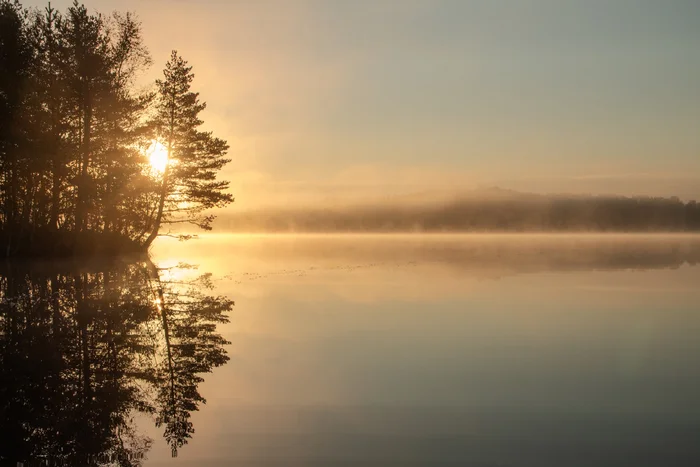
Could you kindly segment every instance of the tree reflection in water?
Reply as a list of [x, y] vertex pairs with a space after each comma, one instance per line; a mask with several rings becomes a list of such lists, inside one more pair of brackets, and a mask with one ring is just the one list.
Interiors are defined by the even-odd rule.
[[0, 275], [0, 463], [34, 465], [140, 465], [153, 441], [136, 430], [135, 417], [139, 412], [151, 416], [175, 455], [195, 432], [189, 415], [205, 402], [198, 388], [204, 374], [228, 361], [224, 346], [228, 343], [217, 331], [217, 324], [226, 322], [234, 301], [211, 294], [211, 277], [205, 274], [189, 280], [177, 280], [173, 270], [161, 271], [145, 257], [132, 262], [112, 261], [79, 265], [39, 264], [6, 264]]

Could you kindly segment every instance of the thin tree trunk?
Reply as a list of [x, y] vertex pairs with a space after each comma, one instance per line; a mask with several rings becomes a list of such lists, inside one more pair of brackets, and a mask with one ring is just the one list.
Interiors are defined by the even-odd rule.
[[89, 84], [86, 84], [84, 91], [83, 106], [84, 115], [83, 116], [83, 131], [82, 152], [83, 160], [81, 166], [80, 174], [78, 178], [78, 195], [76, 213], [76, 231], [80, 232], [84, 230], [87, 223], [86, 214], [87, 176], [90, 157], [91, 127], [91, 120], [92, 112], [89, 89]]
[[6, 248], [6, 256], [10, 256], [13, 251], [14, 245], [13, 246], [14, 237], [16, 233], [17, 201], [18, 183], [17, 178], [17, 158], [15, 153], [11, 148], [8, 152], [9, 184], [6, 207], [7, 224], [8, 238]]
[[163, 214], [165, 201], [168, 193], [168, 185], [170, 170], [170, 164], [174, 132], [174, 109], [171, 109], [170, 116], [170, 124], [167, 151], [167, 158], [168, 162], [165, 167], [161, 188], [160, 198], [158, 208], [158, 210], [153, 228], [149, 236], [143, 244], [147, 249], [157, 237], [160, 230]]
[[116, 200], [112, 193], [112, 177], [113, 173], [112, 164], [112, 153], [108, 154], [109, 159], [107, 163], [106, 185], [104, 199], [105, 204], [104, 209], [104, 222], [103, 233], [109, 233], [111, 228], [114, 216], [113, 214], [115, 209], [114, 204]]
[[[167, 189], [169, 172], [169, 168], [166, 166], [165, 172], [164, 170], [158, 209], [153, 228], [149, 236], [144, 243], [144, 247], [149, 247], [157, 237], [160, 230], [164, 208], [165, 200], [167, 196]], [[168, 154], [170, 154], [170, 145], [169, 147]]]
[[59, 143], [60, 138], [57, 127], [57, 116], [54, 101], [54, 106], [52, 109], [52, 134], [53, 138], [52, 157], [52, 167], [53, 171], [52, 178], [51, 206], [50, 221], [50, 228], [57, 230], [58, 228], [60, 201], [61, 179], [62, 168], [59, 159]]

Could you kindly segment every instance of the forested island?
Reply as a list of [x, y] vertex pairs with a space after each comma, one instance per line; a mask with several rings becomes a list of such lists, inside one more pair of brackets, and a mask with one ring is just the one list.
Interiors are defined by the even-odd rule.
[[168, 234], [172, 224], [188, 224], [208, 230], [214, 217], [208, 210], [225, 206], [232, 201], [227, 182], [217, 179], [218, 172], [227, 162], [228, 143], [201, 129], [200, 113], [206, 106], [190, 88], [194, 76], [191, 66], [174, 50], [163, 72], [163, 77], [145, 88], [137, 84], [138, 76], [152, 64], [138, 20], [131, 13], [106, 15], [92, 12], [77, 1], [63, 13], [49, 6], [42, 9], [26, 9], [16, 1], [0, 0], [0, 256], [35, 256], [115, 253], [146, 250], [158, 235]]
[[700, 206], [694, 201], [684, 202], [675, 197], [669, 198], [575, 195], [546, 195], [517, 192], [499, 189], [479, 190], [448, 201], [417, 203], [374, 203], [362, 206], [315, 208], [264, 209], [230, 214], [221, 217], [217, 223], [220, 229], [237, 232], [495, 232], [700, 232]]

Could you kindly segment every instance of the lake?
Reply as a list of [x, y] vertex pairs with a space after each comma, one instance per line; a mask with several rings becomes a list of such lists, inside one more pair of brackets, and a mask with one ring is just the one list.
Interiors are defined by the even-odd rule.
[[[161, 349], [141, 353], [154, 361], [152, 377], [140, 376], [131, 358], [113, 381], [168, 381], [168, 375], [182, 375], [183, 388], [195, 387], [202, 399], [185, 397], [176, 418], [174, 398], [153, 382], [152, 412], [124, 405], [120, 432], [146, 443], [144, 465], [252, 466], [431, 465], [488, 466], [700, 466], [700, 237], [644, 235], [256, 235], [208, 235], [195, 242], [159, 241], [151, 253], [164, 281], [175, 287], [202, 273], [211, 273], [211, 298], [199, 298], [199, 308], [209, 310], [217, 300], [236, 300], [227, 321], [195, 313], [170, 320], [170, 337], [185, 343], [164, 345], [163, 338], [139, 339], [139, 347]], [[123, 336], [160, 336], [146, 331], [164, 320], [145, 318], [185, 299], [168, 297], [144, 300], [128, 310], [150, 309]], [[174, 419], [192, 424], [175, 456], [163, 429], [178, 432]], [[119, 296], [95, 308], [101, 310], [135, 299], [143, 288], [119, 285]], [[114, 344], [95, 344], [94, 357], [119, 362]], [[80, 284], [96, 284], [107, 292], [109, 281], [86, 274]], [[91, 371], [97, 388], [100, 372], [114, 375], [117, 362]], [[131, 284], [139, 274], [128, 270], [119, 284]], [[90, 289], [75, 296], [87, 300], [98, 295]], [[94, 320], [85, 328], [111, 330]], [[187, 340], [195, 329], [206, 338]]]

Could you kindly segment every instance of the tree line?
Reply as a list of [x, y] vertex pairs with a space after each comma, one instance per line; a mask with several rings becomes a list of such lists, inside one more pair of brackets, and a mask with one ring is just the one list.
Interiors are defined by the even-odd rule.
[[[191, 66], [174, 50], [160, 78], [151, 88], [141, 89], [136, 80], [153, 62], [143, 39], [141, 25], [132, 13], [105, 15], [92, 12], [76, 1], [63, 14], [49, 5], [43, 9], [27, 9], [14, 0], [0, 0], [0, 246], [2, 255], [25, 254], [74, 253], [80, 249], [144, 249], [173, 224], [188, 224], [210, 230], [213, 217], [208, 210], [231, 203], [227, 182], [216, 177], [227, 162], [228, 143], [201, 129], [200, 113], [207, 106], [191, 88], [194, 76]], [[149, 163], [147, 152], [152, 147], [160, 147], [168, 161], [160, 170]]]
[[417, 205], [380, 204], [363, 206], [298, 209], [269, 209], [227, 214], [218, 221], [219, 228], [231, 231], [256, 232], [527, 232], [561, 232], [580, 231], [609, 232], [700, 232], [700, 205], [694, 201], [684, 202], [677, 198], [569, 195], [554, 196], [519, 193], [502, 190], [485, 196], [466, 197], [440, 203]]

